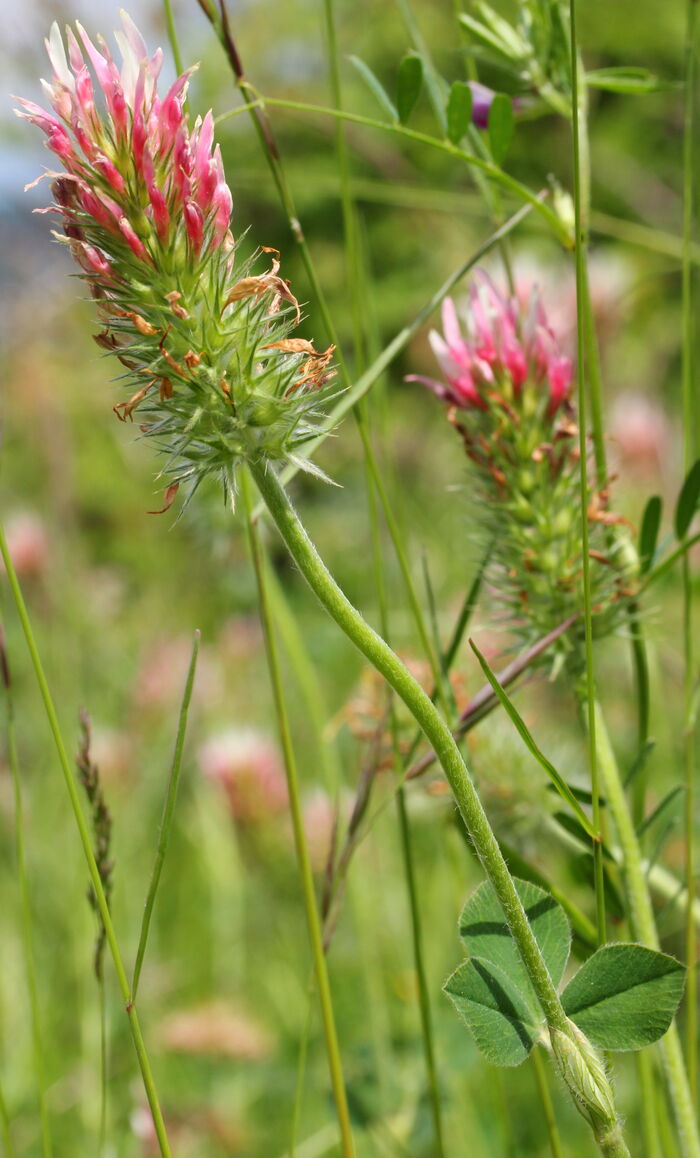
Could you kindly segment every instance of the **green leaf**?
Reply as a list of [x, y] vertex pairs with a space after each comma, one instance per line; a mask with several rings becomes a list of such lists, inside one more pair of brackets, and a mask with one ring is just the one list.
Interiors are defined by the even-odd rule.
[[399, 118], [397, 110], [380, 81], [365, 62], [355, 55], [351, 55], [347, 58], [361, 76], [382, 108], [388, 115], [392, 121], [396, 122]]
[[581, 825], [590, 837], [595, 836], [595, 828], [566, 782], [539, 748], [522, 718], [474, 642], [471, 638], [469, 643], [477, 658], [486, 677], [515, 727], [528, 749], [547, 773], [561, 796], [571, 807]]
[[407, 122], [419, 96], [423, 79], [423, 63], [421, 57], [411, 52], [403, 58], [399, 66], [397, 84], [397, 109], [399, 119], [402, 125]]
[[700, 497], [700, 459], [698, 459], [690, 469], [685, 479], [680, 492], [675, 511], [674, 522], [675, 532], [678, 539], [682, 540], [688, 531], [698, 507], [698, 501]]
[[451, 143], [458, 145], [466, 133], [471, 123], [472, 115], [472, 92], [468, 83], [461, 81], [455, 81], [451, 87], [447, 107], [447, 136]]
[[488, 128], [491, 151], [494, 160], [500, 167], [506, 156], [514, 131], [514, 117], [511, 98], [502, 93], [497, 93], [493, 99], [488, 114]]
[[642, 1048], [658, 1040], [668, 1030], [682, 996], [685, 978], [685, 967], [674, 958], [637, 944], [619, 943], [604, 946], [588, 959], [567, 986], [562, 995], [562, 1003], [567, 1014], [595, 1045], [603, 1049], [624, 1051]]
[[655, 74], [644, 68], [621, 66], [589, 71], [586, 75], [586, 80], [589, 86], [607, 91], [631, 94], [641, 94], [664, 90], [673, 86], [667, 82], [660, 80]]
[[656, 494], [648, 500], [643, 514], [639, 539], [640, 574], [644, 575], [652, 565], [656, 549], [661, 520], [663, 505], [662, 498]]
[[681, 801], [679, 797], [684, 793], [684, 785], [675, 785], [664, 797], [656, 807], [641, 823], [636, 830], [639, 837], [650, 832], [663, 819], [665, 824], [672, 819]]
[[656, 741], [652, 739], [647, 739], [635, 757], [624, 781], [624, 786], [627, 791], [636, 777], [645, 768], [650, 757], [656, 746]]
[[472, 957], [457, 968], [444, 985], [444, 990], [473, 1035], [475, 1042], [487, 1061], [500, 1066], [517, 1066], [525, 1060], [536, 1043], [538, 1035], [538, 1020], [508, 974], [490, 961]]
[[485, 25], [500, 42], [503, 46], [503, 50], [514, 60], [522, 60], [531, 55], [531, 49], [527, 42], [513, 26], [505, 19], [485, 0], [481, 0], [477, 5], [477, 10]]
[[[470, 957], [476, 956], [492, 963], [506, 973], [536, 1015], [540, 1015], [539, 1003], [505, 920], [502, 909], [492, 885], [488, 881], [479, 886], [466, 903], [460, 918], [459, 931]], [[569, 954], [571, 935], [569, 923], [563, 910], [551, 895], [532, 883], [514, 878], [515, 887], [522, 902], [546, 964], [555, 985], [561, 980]]]

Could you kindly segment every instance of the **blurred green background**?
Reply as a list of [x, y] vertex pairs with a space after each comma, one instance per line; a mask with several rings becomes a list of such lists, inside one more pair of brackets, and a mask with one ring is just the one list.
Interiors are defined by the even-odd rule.
[[[273, 1158], [286, 1152], [300, 1043], [308, 1018], [310, 963], [250, 567], [241, 523], [212, 488], [178, 519], [146, 513], [160, 504], [151, 453], [112, 414], [118, 391], [91, 338], [92, 312], [63, 252], [50, 243], [48, 219], [30, 215], [48, 194], [19, 192], [47, 161], [33, 129], [4, 117], [0, 276], [3, 293], [2, 515], [68, 739], [77, 748], [79, 706], [92, 716], [95, 754], [114, 819], [114, 918], [128, 960], [133, 959], [194, 628], [202, 630], [202, 648], [175, 824], [143, 976], [139, 1006], [175, 1151], [181, 1158]], [[680, 482], [680, 272], [683, 4], [590, 0], [581, 10], [581, 37], [588, 66], [641, 65], [670, 81], [669, 89], [640, 98], [593, 94], [593, 292], [602, 345], [615, 507], [637, 524], [647, 496], [658, 491], [671, 502]], [[324, 117], [270, 110], [299, 215], [347, 357], [356, 370], [383, 347], [493, 228], [466, 170], [449, 157], [352, 124], [346, 129], [364, 268], [350, 271], [345, 264], [333, 123]], [[8, 592], [2, 594], [16, 711], [49, 1106], [57, 1155], [95, 1154], [99, 1112], [99, 1009], [90, 958], [95, 923], [85, 898], [86, 872], [42, 710]], [[433, 1154], [407, 903], [393, 806], [384, 809], [356, 857], [329, 959], [359, 1157]], [[462, 955], [455, 929], [460, 905], [481, 876], [462, 839], [440, 778], [420, 780], [409, 792], [449, 1155], [545, 1155], [549, 1147], [530, 1066], [503, 1073], [485, 1066], [439, 989]], [[372, 393], [375, 438], [420, 587], [427, 562], [444, 642], [479, 558], [464, 455], [439, 406], [403, 375], [434, 371], [423, 331]], [[382, 697], [357, 656], [319, 611], [272, 532], [265, 532], [272, 559], [322, 689], [326, 745], [337, 751], [338, 779], [326, 783], [307, 702], [288, 656], [285, 668], [312, 846], [321, 885], [335, 802], [345, 822]], [[551, 821], [557, 804], [507, 722], [495, 715], [468, 739], [475, 775], [499, 835], [591, 911], [580, 859]], [[11, 781], [4, 754], [0, 766], [0, 1075], [18, 1155], [40, 1153], [30, 1014], [21, 943]], [[347, 418], [317, 459], [342, 489], [297, 479], [292, 491], [314, 538], [348, 595], [377, 623], [361, 448], [354, 421]], [[230, 6], [232, 23], [249, 80], [270, 96], [330, 104], [321, 3], [258, 0]], [[282, 252], [283, 272], [305, 305], [304, 335], [327, 339], [252, 127], [242, 115], [222, 124], [220, 138], [234, 202], [234, 231]], [[654, 688], [652, 794], [657, 800], [678, 777], [682, 673], [679, 581], [672, 577], [646, 610]], [[154, 1153], [124, 1013], [109, 964], [109, 1154], [124, 1158]], [[37, 75], [47, 72], [40, 39], [51, 19], [82, 18], [91, 32], [116, 26], [116, 4], [75, 10], [63, 2], [11, 6], [5, 51], [14, 90], [35, 97]], [[363, 57], [392, 92], [399, 60], [412, 45], [398, 6], [337, 2], [340, 52]], [[516, 274], [538, 286], [564, 341], [572, 345], [575, 303], [571, 260], [531, 216], [513, 240]], [[573, 706], [562, 689], [539, 678], [517, 700], [545, 753], [573, 780], [583, 784], [585, 762]], [[175, 9], [185, 62], [201, 59], [190, 108], [220, 114], [239, 103], [222, 53], [195, 2]], [[298, 1158], [338, 1152], [320, 1026], [314, 1002], [299, 1134]], [[510, 172], [539, 189], [550, 173], [570, 185], [570, 149], [565, 125], [549, 118], [519, 125], [509, 158]], [[630, 650], [618, 638], [598, 651], [598, 671], [622, 758], [629, 765], [635, 749]], [[465, 58], [451, 3], [414, 0], [413, 12], [447, 81], [464, 76]], [[410, 659], [420, 653], [388, 542], [386, 553], [394, 644]], [[568, 1100], [552, 1087], [566, 1154], [593, 1154], [593, 1141]], [[495, 621], [488, 591], [478, 609], [473, 634], [496, 664], [512, 643]], [[633, 1138], [640, 1122], [633, 1061], [623, 1057], [614, 1067], [622, 1110]], [[353, 68], [343, 64], [346, 107], [376, 117], [378, 110]], [[354, 358], [350, 283], [362, 278], [364, 351]], [[474, 661], [464, 647], [456, 665], [461, 703], [481, 685]], [[151, 45], [167, 42], [158, 8], [131, 10]], [[680, 951], [680, 916], [670, 906], [661, 918], [667, 949]], [[661, 862], [678, 872], [683, 846], [668, 832]], [[425, 94], [411, 123], [436, 132]], [[390, 798], [391, 773], [379, 777], [378, 799]], [[503, 78], [486, 69], [480, 79], [500, 88]]]

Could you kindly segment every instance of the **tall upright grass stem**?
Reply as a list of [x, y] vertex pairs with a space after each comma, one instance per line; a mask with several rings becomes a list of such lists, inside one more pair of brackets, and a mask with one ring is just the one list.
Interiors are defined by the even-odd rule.
[[43, 1037], [36, 978], [33, 920], [25, 851], [24, 812], [15, 720], [13, 686], [3, 627], [0, 622], [0, 664], [5, 693], [5, 702], [7, 753], [13, 788], [15, 848], [20, 894], [23, 957], [30, 1008], [33, 1056], [42, 1140], [42, 1152], [45, 1158], [52, 1158], [53, 1150], [51, 1125], [46, 1096], [46, 1078], [44, 1060]]
[[291, 818], [310, 944], [319, 997], [331, 1081], [341, 1139], [343, 1158], [354, 1158], [354, 1146], [327, 966], [310, 859], [304, 826], [298, 777], [277, 646], [265, 581], [265, 572], [256, 522], [252, 517], [248, 480], [244, 474], [241, 480], [241, 490], [247, 515], [247, 531], [258, 591], [259, 604], [272, 691], [287, 780]]
[[[685, 1006], [686, 1024], [686, 1055], [691, 1096], [696, 1113], [698, 1104], [698, 1021], [697, 944], [691, 900], [695, 892], [695, 814], [696, 728], [694, 697], [695, 665], [693, 635], [693, 593], [689, 558], [687, 554], [683, 561], [684, 719], [683, 741], [685, 798], [684, 803], [685, 871], [688, 900], [686, 909], [685, 948], [688, 975]], [[699, 0], [687, 0], [686, 11], [684, 140], [683, 145], [683, 200], [682, 323], [682, 397], [684, 428], [684, 460], [686, 473], [697, 455], [697, 429], [695, 363], [695, 329], [691, 249], [693, 242], [695, 212], [695, 157], [696, 43]]]
[[536, 1047], [531, 1053], [531, 1062], [535, 1077], [549, 1139], [552, 1158], [564, 1158], [560, 1135], [557, 1127], [551, 1095], [549, 1088], [546, 1069], [540, 1048]]
[[[587, 240], [587, 209], [590, 178], [587, 148], [581, 144], [587, 141], [585, 85], [581, 84], [581, 70], [576, 31], [576, 0], [570, 0], [572, 103], [573, 108], [572, 125], [575, 225], [575, 252], [577, 319], [578, 405], [580, 468], [580, 504], [585, 640], [585, 678], [588, 709], [588, 759], [592, 799], [593, 824], [597, 834], [601, 834], [601, 815], [595, 735], [595, 680], [593, 660], [591, 588], [588, 521], [589, 493], [588, 470], [586, 368], [586, 338], [589, 326], [589, 314], [585, 255]], [[603, 851], [601, 839], [593, 839], [593, 850], [596, 915], [599, 943], [603, 944], [607, 940], [605, 905]]]
[[0, 549], [12, 595], [28, 649], [61, 768], [72, 811], [87, 864], [90, 879], [112, 957], [119, 986], [125, 1004], [131, 1034], [153, 1123], [157, 1141], [162, 1158], [172, 1158], [159, 1100], [135, 1005], [132, 1001], [129, 983], [101, 879], [93, 851], [90, 832], [81, 807], [72, 767], [62, 735], [56, 710], [40, 657], [29, 615], [9, 552], [3, 528], [0, 525]]

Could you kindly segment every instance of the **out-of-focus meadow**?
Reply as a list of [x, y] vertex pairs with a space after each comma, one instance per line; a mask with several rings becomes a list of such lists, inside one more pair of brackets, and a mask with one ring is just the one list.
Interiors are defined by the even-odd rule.
[[[275, 1158], [287, 1150], [302, 1038], [309, 1037], [298, 1130], [298, 1158], [338, 1152], [284, 783], [244, 529], [212, 485], [180, 517], [147, 513], [161, 504], [150, 450], [111, 412], [118, 395], [92, 338], [92, 308], [42, 217], [30, 215], [43, 187], [24, 197], [3, 180], [0, 263], [3, 297], [2, 516], [67, 737], [77, 750], [79, 708], [92, 717], [93, 748], [114, 822], [114, 920], [128, 960], [135, 952], [194, 629], [203, 634], [177, 809], [138, 1000], [173, 1146], [180, 1158]], [[615, 505], [636, 525], [650, 493], [674, 497], [680, 482], [680, 277], [682, 96], [682, 5], [596, 0], [581, 7], [581, 38], [588, 66], [643, 65], [672, 83], [643, 98], [594, 93], [592, 286], [601, 342]], [[301, 221], [349, 361], [359, 371], [492, 230], [468, 173], [449, 157], [352, 124], [346, 131], [362, 261], [346, 269], [332, 120], [269, 109]], [[372, 812], [385, 802], [353, 861], [328, 960], [359, 1156], [428, 1158], [433, 1152], [405, 883], [389, 768], [380, 775]], [[14, 693], [48, 1103], [57, 1155], [96, 1154], [100, 1099], [98, 994], [92, 971], [93, 914], [86, 900], [86, 870], [33, 675], [7, 590], [1, 603]], [[440, 990], [460, 958], [457, 913], [480, 873], [459, 830], [445, 782], [433, 771], [408, 788], [448, 1155], [545, 1155], [549, 1146], [530, 1066], [506, 1075], [485, 1065]], [[441, 639], [446, 641], [483, 546], [473, 532], [467, 460], [438, 403], [403, 375], [435, 372], [424, 329], [370, 395], [376, 439], [422, 600], [429, 573]], [[281, 640], [308, 832], [320, 891], [336, 814], [341, 838], [383, 704], [380, 686], [318, 608], [270, 529], [264, 533], [292, 615]], [[504, 843], [590, 911], [586, 856], [551, 817], [559, 804], [505, 717], [494, 713], [466, 744], [489, 815]], [[12, 787], [4, 752], [0, 766], [0, 1028], [2, 1084], [18, 1155], [38, 1155], [40, 1130], [15, 852]], [[317, 543], [350, 598], [377, 624], [366, 487], [356, 423], [348, 416], [317, 458], [339, 487], [297, 477], [292, 490]], [[268, 94], [329, 104], [321, 3], [260, 1], [230, 8], [248, 79]], [[304, 336], [327, 337], [248, 117], [223, 121], [219, 133], [234, 201], [234, 231], [282, 251], [282, 270], [305, 305]], [[672, 574], [645, 607], [653, 685], [651, 796], [658, 800], [679, 777], [682, 692], [679, 578]], [[108, 1153], [129, 1158], [155, 1153], [119, 994], [106, 961], [109, 1044]], [[530, 216], [511, 241], [516, 277], [539, 285], [557, 330], [574, 346], [575, 296], [572, 260]], [[337, 4], [341, 52], [363, 57], [391, 89], [399, 61], [411, 44], [399, 3], [353, 4]], [[541, 675], [522, 688], [517, 702], [544, 750], [573, 781], [584, 782], [585, 757], [572, 701]], [[240, 104], [221, 50], [195, 3], [175, 10], [185, 61], [202, 60], [192, 86], [191, 109], [221, 113]], [[570, 147], [563, 122], [546, 119], [518, 124], [509, 169], [537, 189], [551, 172], [570, 185]], [[597, 651], [597, 669], [623, 765], [636, 754], [629, 649], [613, 640]], [[465, 74], [452, 4], [414, 0], [413, 11], [440, 69], [451, 81]], [[13, 80], [28, 96], [45, 67], [38, 35], [52, 19], [78, 16], [64, 0], [27, 13], [36, 41], [19, 32]], [[388, 540], [386, 554], [393, 644], [420, 669], [420, 649]], [[513, 655], [486, 591], [471, 630], [495, 667]], [[47, 157], [26, 152], [27, 127], [4, 120], [6, 172], [36, 176]], [[551, 1086], [566, 1154], [594, 1153], [572, 1105]], [[615, 1068], [621, 1108], [633, 1138], [640, 1119], [632, 1063], [622, 1055]], [[455, 695], [462, 706], [484, 681], [465, 644], [455, 664]], [[345, 105], [374, 116], [372, 98], [351, 66], [343, 65]], [[135, 14], [150, 44], [168, 43], [156, 4]], [[661, 925], [668, 951], [680, 951], [680, 918], [667, 894]], [[679, 871], [681, 846], [671, 831], [660, 853], [660, 866]], [[112, 29], [117, 13], [82, 13], [90, 31]], [[349, 280], [362, 279], [365, 316], [353, 319]], [[431, 124], [425, 93], [411, 124]], [[299, 677], [299, 638], [311, 662]], [[353, 326], [359, 324], [363, 343], [353, 354]]]

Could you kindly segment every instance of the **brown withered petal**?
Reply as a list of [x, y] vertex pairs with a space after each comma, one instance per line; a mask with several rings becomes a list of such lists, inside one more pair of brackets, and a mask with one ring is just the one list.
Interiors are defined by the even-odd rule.
[[175, 498], [180, 486], [179, 482], [174, 482], [167, 487], [164, 496], [164, 506], [158, 510], [147, 511], [147, 513], [155, 515], [166, 513], [172, 504]]
[[199, 365], [202, 359], [201, 354], [196, 353], [190, 349], [184, 356], [184, 360], [189, 369], [192, 369]]
[[115, 311], [115, 317], [126, 318], [131, 320], [138, 332], [145, 336], [153, 336], [161, 332], [148, 322], [140, 315], [134, 311]]
[[172, 383], [169, 378], [164, 376], [160, 378], [159, 396], [161, 401], [171, 398], [173, 395], [173, 388]]
[[277, 349], [285, 353], [306, 353], [316, 357], [319, 356], [312, 343], [306, 339], [300, 338], [290, 338], [266, 344], [262, 349]]
[[134, 410], [143, 399], [155, 383], [155, 378], [138, 391], [127, 401], [118, 403], [113, 406], [113, 410], [121, 422], [125, 422], [128, 418], [133, 420], [132, 416]]

